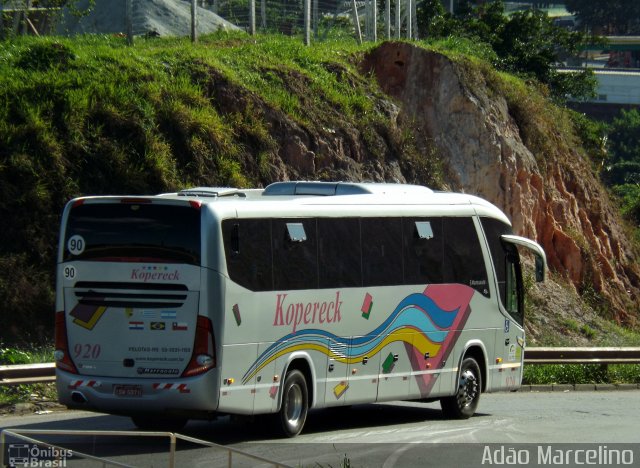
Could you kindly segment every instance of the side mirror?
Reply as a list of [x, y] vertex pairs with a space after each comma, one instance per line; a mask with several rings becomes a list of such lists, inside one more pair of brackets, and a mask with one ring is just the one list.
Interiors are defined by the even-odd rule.
[[501, 240], [510, 244], [524, 247], [530, 250], [535, 255], [535, 273], [537, 282], [543, 282], [545, 279], [545, 271], [547, 266], [545, 253], [541, 246], [535, 242], [529, 239], [523, 237], [505, 234], [500, 236]]

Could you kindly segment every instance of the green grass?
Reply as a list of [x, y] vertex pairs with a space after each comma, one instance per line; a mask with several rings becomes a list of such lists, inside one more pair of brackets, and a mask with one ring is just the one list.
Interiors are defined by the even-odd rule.
[[640, 365], [632, 364], [600, 365], [596, 364], [555, 364], [551, 365], [526, 365], [524, 369], [523, 384], [539, 384], [543, 385], [556, 384], [618, 384], [625, 383], [640, 384]]
[[[6, 341], [10, 329], [19, 330], [19, 340], [29, 342], [52, 336], [53, 270], [60, 212], [66, 201], [81, 194], [154, 193], [170, 191], [187, 186], [214, 185], [246, 187], [265, 185], [278, 176], [279, 125], [284, 119], [302, 133], [312, 129], [330, 141], [340, 129], [350, 128], [369, 158], [384, 164], [386, 158], [399, 158], [403, 169], [409, 167], [425, 185], [442, 188], [444, 167], [435, 146], [420, 150], [409, 124], [391, 131], [397, 123], [376, 108], [382, 97], [373, 77], [361, 74], [356, 67], [364, 55], [378, 44], [357, 45], [352, 38], [330, 38], [306, 48], [298, 38], [264, 35], [252, 37], [242, 33], [219, 33], [202, 37], [195, 46], [186, 38], [139, 38], [131, 48], [124, 38], [94, 35], [72, 38], [22, 37], [0, 42], [0, 210], [4, 224], [13, 228], [0, 231], [0, 320], [4, 325], [0, 337]], [[418, 44], [450, 56], [459, 65], [470, 88], [504, 96], [524, 139], [539, 161], [545, 161], [563, 145], [565, 153], [579, 156], [565, 146], [577, 146], [570, 114], [549, 105], [543, 88], [536, 88], [516, 77], [495, 71], [490, 65], [496, 55], [467, 39], [449, 38], [443, 41]], [[600, 344], [610, 331], [626, 343], [637, 339], [599, 325], [567, 322], [565, 327]], [[326, 177], [321, 169], [314, 176]]]
[[49, 346], [44, 346], [34, 345], [24, 349], [20, 349], [12, 347], [0, 347], [0, 365], [10, 365], [27, 364], [53, 362], [53, 347]]
[[21, 385], [11, 386], [0, 386], [0, 406], [11, 405], [19, 403], [31, 402], [36, 403], [45, 401], [48, 402], [57, 402], [57, 392], [54, 383], [44, 383], [42, 384]]
[[[322, 144], [340, 137], [383, 165], [387, 158], [397, 159], [405, 172], [414, 174], [421, 183], [442, 188], [442, 165], [432, 150], [424, 158], [411, 131], [400, 130], [392, 115], [380, 111], [384, 97], [373, 77], [361, 74], [356, 65], [375, 44], [357, 45], [353, 38], [330, 38], [306, 48], [298, 38], [269, 35], [252, 37], [242, 33], [220, 33], [201, 37], [198, 45], [191, 44], [187, 38], [138, 39], [130, 48], [124, 38], [97, 35], [72, 37], [19, 37], [0, 42], [0, 211], [4, 223], [13, 229], [0, 231], [0, 321], [6, 325], [0, 332], [0, 340], [31, 342], [51, 335], [51, 311], [53, 307], [53, 269], [60, 215], [66, 201], [82, 194], [143, 194], [167, 192], [188, 186], [264, 186], [281, 176], [282, 125], [301, 134], [316, 134]], [[313, 148], [321, 167], [326, 154]], [[459, 54], [470, 51], [469, 43], [461, 42]], [[315, 177], [332, 177], [323, 167]], [[442, 46], [453, 53], [455, 43]]]
[[[55, 384], [49, 383], [44, 384], [23, 385], [11, 386], [0, 386], [0, 406], [29, 401], [57, 401], [57, 394], [55, 388]], [[27, 350], [8, 347], [0, 347], [0, 365], [11, 365], [53, 362], [53, 348], [50, 346], [31, 346]]]
[[[362, 77], [355, 68], [353, 55], [367, 50], [348, 41], [328, 41], [315, 47], [304, 47], [299, 40], [277, 36], [252, 38], [245, 34], [220, 34], [202, 37], [197, 46], [181, 38], [137, 40], [134, 47], [128, 47], [124, 39], [107, 36], [82, 36], [74, 38], [22, 37], [0, 42], [0, 210], [4, 223], [13, 229], [0, 231], [0, 319], [5, 325], [0, 332], [0, 339], [27, 342], [52, 334], [50, 314], [53, 306], [53, 270], [59, 216], [66, 201], [80, 194], [143, 194], [165, 192], [188, 186], [258, 186], [273, 182], [280, 143], [272, 122], [286, 118], [302, 129], [330, 132], [350, 125], [362, 129], [392, 127], [389, 121], [374, 112], [372, 97], [379, 93], [373, 79]], [[20, 337], [8, 332], [20, 329]]]

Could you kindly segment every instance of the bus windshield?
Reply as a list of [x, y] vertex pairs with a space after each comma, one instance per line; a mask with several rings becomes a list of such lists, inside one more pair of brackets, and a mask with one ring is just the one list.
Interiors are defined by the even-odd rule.
[[76, 205], [70, 212], [65, 236], [64, 261], [77, 260], [179, 263], [200, 265], [200, 210], [187, 206], [122, 203]]

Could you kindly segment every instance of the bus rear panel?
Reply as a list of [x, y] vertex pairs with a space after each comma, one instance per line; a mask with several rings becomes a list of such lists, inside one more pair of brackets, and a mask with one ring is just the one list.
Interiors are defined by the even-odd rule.
[[216, 372], [206, 372], [215, 367], [213, 325], [209, 317], [200, 314], [200, 294], [203, 275], [201, 264], [201, 212], [199, 204], [182, 203], [178, 204], [143, 198], [138, 199], [96, 198], [71, 201], [66, 210], [61, 235], [58, 280], [56, 353], [58, 372], [57, 384], [61, 402], [71, 407], [121, 413], [190, 410], [216, 410], [217, 401], [208, 390], [215, 384]]

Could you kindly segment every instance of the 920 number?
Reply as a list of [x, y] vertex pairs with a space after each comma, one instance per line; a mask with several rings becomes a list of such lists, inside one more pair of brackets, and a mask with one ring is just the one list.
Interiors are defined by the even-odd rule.
[[79, 343], [74, 346], [74, 358], [91, 359], [96, 359], [100, 356], [101, 352], [101, 346], [98, 344], [79, 344]]

